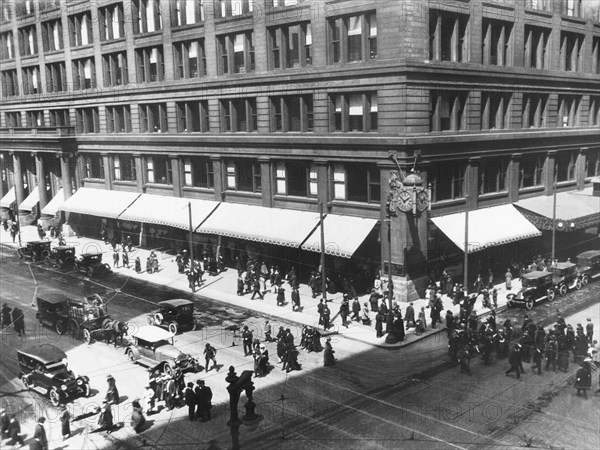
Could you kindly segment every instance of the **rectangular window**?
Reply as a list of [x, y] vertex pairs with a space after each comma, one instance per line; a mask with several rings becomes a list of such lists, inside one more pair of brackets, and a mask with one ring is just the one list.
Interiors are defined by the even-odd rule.
[[94, 58], [83, 58], [72, 61], [73, 79], [73, 90], [96, 89], [96, 79]]
[[56, 63], [46, 64], [46, 91], [50, 93], [55, 92], [62, 92], [67, 90], [66, 69], [64, 61]]
[[479, 194], [483, 194], [506, 191], [506, 177], [508, 164], [506, 160], [501, 158], [496, 158], [492, 159], [487, 159], [483, 161], [480, 167]]
[[468, 62], [468, 30], [469, 16], [450, 12], [430, 9], [429, 14], [430, 18], [429, 23], [429, 29], [430, 47], [429, 45], [430, 60], [437, 61], [464, 62]]
[[483, 130], [506, 129], [510, 128], [510, 120], [511, 102], [512, 94], [496, 92], [482, 92], [481, 109], [481, 126]]
[[107, 131], [110, 133], [128, 133], [132, 131], [130, 106], [126, 105], [120, 106], [106, 106], [106, 111]]
[[257, 161], [248, 159], [238, 159], [228, 161], [226, 165], [227, 187], [234, 190], [261, 193], [261, 169], [260, 165]]
[[13, 35], [11, 31], [0, 34], [0, 60], [4, 61], [5, 60], [9, 60], [14, 58], [14, 48]]
[[38, 51], [37, 46], [37, 41], [36, 28], [34, 24], [30, 26], [25, 27], [18, 29], [19, 45], [20, 56], [29, 56], [36, 55]]
[[353, 163], [344, 164], [347, 195], [347, 200], [350, 201], [365, 203], [378, 203], [380, 200], [380, 173], [379, 168], [373, 165]]
[[140, 128], [140, 132], [145, 133], [164, 133], [168, 132], [167, 111], [167, 107], [166, 103], [158, 103], [156, 104], [143, 104], [139, 105]]
[[255, 63], [253, 39], [253, 32], [249, 32], [233, 34], [221, 36], [217, 38], [220, 64], [219, 68], [220, 74], [235, 73], [247, 73], [255, 70]]
[[70, 127], [70, 115], [68, 109], [55, 109], [53, 110], [49, 110], [49, 119], [50, 121], [49, 126], [54, 127]]
[[591, 177], [600, 176], [600, 150], [594, 149], [590, 149], [586, 156], [586, 177], [591, 178]]
[[334, 199], [342, 200], [346, 200], [347, 196], [346, 191], [346, 174], [345, 167], [339, 164], [335, 164], [333, 168], [333, 177]]
[[580, 108], [581, 96], [577, 96], [559, 95], [558, 102], [558, 116], [557, 125], [564, 127], [572, 127], [580, 125]]
[[239, 16], [245, 14], [252, 13], [254, 8], [254, 0], [215, 0], [215, 18], [223, 18], [234, 17]]
[[561, 6], [561, 10], [562, 14], [567, 16], [574, 17], [582, 17], [582, 0], [562, 0]]
[[14, 6], [8, 3], [10, 2], [2, 2], [0, 6], [1, 6], [0, 12], [1, 16], [0, 19], [2, 22], [6, 22], [11, 20], [12, 16], [12, 6]]
[[208, 100], [201, 101], [179, 102], [176, 104], [177, 110], [177, 119], [178, 127], [177, 131], [181, 133], [192, 132], [209, 132]]
[[371, 60], [377, 58], [377, 21], [375, 12], [368, 12], [363, 14], [339, 17], [334, 19], [329, 19], [328, 26], [328, 44], [329, 50], [328, 59], [330, 64], [358, 62]]
[[590, 96], [589, 118], [588, 122], [589, 126], [596, 126], [596, 127], [600, 125], [600, 96]]
[[33, 66], [29, 67], [24, 67], [22, 70], [23, 92], [24, 95], [31, 95], [41, 93], [41, 86], [40, 73], [39, 66]]
[[113, 164], [113, 173], [115, 181], [136, 181], [135, 158], [130, 154], [120, 154], [112, 156]]
[[519, 162], [520, 182], [520, 189], [531, 187], [540, 186], [543, 184], [543, 177], [544, 157], [539, 155], [524, 155]]
[[312, 36], [311, 23], [305, 23], [288, 25], [271, 28], [268, 31], [269, 44], [271, 56], [270, 65], [272, 69], [287, 68], [294, 68], [308, 66], [312, 64]]
[[278, 162], [275, 168], [276, 189], [278, 194], [302, 197], [316, 196], [317, 191], [316, 178], [316, 168], [308, 163], [301, 161], [289, 161], [285, 162]]
[[523, 108], [522, 112], [523, 128], [543, 128], [547, 126], [547, 104], [548, 96], [540, 94], [523, 94]]
[[549, 29], [525, 25], [524, 61], [524, 68], [545, 69], [550, 69], [550, 40], [551, 30]]
[[132, 14], [134, 34], [142, 34], [162, 30], [162, 18], [160, 8], [160, 0], [134, 0], [132, 3]]
[[12, 128], [21, 127], [22, 125], [20, 112], [6, 112], [5, 115], [6, 126], [10, 128]]
[[303, 96], [271, 97], [271, 130], [275, 132], [308, 132], [313, 131], [313, 108], [312, 95], [307, 95]]
[[205, 21], [204, 12], [205, 14], [203, 0], [172, 0], [170, 3], [173, 9], [172, 16], [172, 24], [174, 27], [200, 23]]
[[577, 72], [581, 72], [583, 69], [583, 49], [584, 35], [562, 31], [561, 34], [561, 46], [560, 50], [561, 66], [561, 70]]
[[62, 28], [61, 19], [43, 22], [41, 25], [42, 29], [43, 48], [45, 52], [55, 51], [63, 49]]
[[[600, 75], [600, 36], [594, 36], [592, 44], [592, 72]], [[598, 20], [600, 22], [600, 16]]]
[[149, 82], [164, 81], [164, 65], [163, 48], [161, 44], [160, 46], [142, 48], [135, 50], [137, 68], [138, 82], [143, 83]]
[[93, 43], [91, 12], [88, 11], [83, 13], [72, 15], [68, 17], [70, 40], [71, 46], [74, 47], [89, 45]]
[[125, 51], [108, 54], [102, 56], [103, 63], [104, 83], [105, 87], [124, 85], [129, 83], [128, 77], [127, 56], [126, 51]]
[[34, 0], [22, 0], [13, 4], [16, 8], [16, 17], [21, 18], [30, 15], [34, 14]]
[[299, 4], [303, 3], [308, 0], [267, 0], [266, 4], [267, 8], [281, 8], [291, 6], [295, 6]]
[[484, 19], [482, 29], [482, 46], [483, 64], [489, 65], [506, 66], [512, 65], [512, 33], [513, 23], [494, 20]]
[[330, 130], [348, 132], [348, 131], [367, 132], [372, 132], [377, 131], [378, 124], [377, 115], [377, 93], [348, 93], [346, 94], [336, 94], [330, 96]]
[[40, 111], [26, 111], [26, 126], [32, 128], [44, 127], [44, 116], [43, 111], [39, 110]]
[[244, 99], [223, 100], [220, 102], [221, 108], [221, 130], [224, 132], [253, 132], [257, 131], [257, 124], [256, 101], [255, 97]]
[[124, 28], [124, 20], [123, 3], [116, 3], [98, 9], [98, 13], [100, 38], [103, 41], [118, 39], [125, 37]]
[[555, 158], [555, 167], [556, 181], [559, 182], [570, 181], [575, 179], [575, 168], [577, 156], [577, 153], [572, 151], [561, 151], [563, 152], [558, 152]]
[[213, 164], [211, 159], [207, 157], [192, 157], [183, 159], [184, 175], [184, 186], [197, 187], [209, 189], [214, 189], [214, 179]]
[[19, 91], [17, 71], [15, 70], [5, 70], [0, 73], [2, 86], [2, 93], [3, 97], [6, 97], [19, 95]]
[[466, 121], [467, 93], [463, 92], [445, 91], [430, 91], [430, 131], [436, 132], [439, 131], [461, 131], [466, 129]]
[[84, 174], [85, 178], [94, 179], [105, 179], [104, 170], [104, 163], [102, 155], [98, 154], [85, 154], [83, 159], [84, 163]]
[[427, 179], [430, 180], [432, 192], [432, 202], [436, 202], [461, 198], [464, 198], [464, 179], [467, 162], [453, 161], [436, 164], [433, 168], [428, 171]]
[[525, 8], [530, 9], [546, 11], [550, 11], [551, 4], [551, 0], [526, 0], [525, 3]]
[[204, 39], [175, 43], [173, 46], [174, 50], [175, 72], [176, 79], [191, 78], [196, 78], [208, 75], [207, 74], [206, 61], [206, 56], [204, 44]]
[[92, 107], [90, 108], [79, 108], [75, 109], [76, 121], [76, 129], [77, 133], [87, 134], [88, 133], [100, 133], [99, 113], [97, 107]]

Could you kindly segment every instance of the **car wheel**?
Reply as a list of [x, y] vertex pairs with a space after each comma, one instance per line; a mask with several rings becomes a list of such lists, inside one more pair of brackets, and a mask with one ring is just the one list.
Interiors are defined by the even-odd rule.
[[92, 337], [90, 331], [86, 328], [84, 328], [83, 331], [83, 337], [84, 341], [88, 344], [91, 344], [92, 340]]
[[67, 331], [67, 327], [66, 326], [63, 322], [60, 321], [55, 324], [55, 329], [58, 335], [63, 335]]
[[84, 383], [82, 387], [82, 391], [83, 391], [82, 395], [85, 397], [90, 397], [91, 393], [91, 389], [89, 383]]
[[79, 267], [78, 263], [74, 262], [73, 264], [73, 268], [72, 269], [74, 273], [78, 273], [79, 271]]
[[127, 353], [127, 355], [130, 360], [130, 361], [135, 362], [136, 360], [134, 352], [131, 350], [130, 349]]
[[169, 363], [167, 363], [169, 362], [165, 363], [163, 367], [163, 371], [167, 376], [172, 377], [173, 375], [173, 369]]
[[561, 296], [565, 296], [567, 293], [568, 288], [567, 288], [566, 284], [562, 284], [559, 289], [559, 293]]
[[77, 340], [81, 338], [81, 330], [77, 324], [77, 323], [73, 321], [69, 323], [69, 328], [71, 332], [72, 337]]
[[584, 286], [584, 287], [588, 284], [589, 280], [587, 275], [584, 275], [581, 280], [582, 286]]
[[171, 322], [170, 324], [169, 322], [168, 328], [169, 332], [175, 335], [178, 331], [178, 324], [175, 322]]
[[534, 301], [532, 297], [527, 297], [526, 301], [525, 302], [525, 308], [530, 311], [531, 310], [532, 310], [534, 305]]
[[38, 257], [34, 252], [32, 255], [32, 262], [36, 262], [38, 261]]
[[23, 376], [22, 378], [22, 382], [24, 386], [25, 389], [28, 390], [32, 388], [32, 384], [31, 384], [26, 376]]
[[60, 403], [60, 395], [57, 388], [56, 387], [52, 387], [49, 392], [48, 394], [50, 401], [51, 402], [53, 406], [58, 407]]
[[553, 289], [549, 289], [547, 295], [548, 299], [550, 302], [554, 300], [556, 295], [555, 291]]
[[50, 265], [51, 263], [50, 257], [48, 256], [47, 255], [44, 259], [44, 263], [47, 265]]
[[575, 289], [579, 290], [579, 288], [580, 290], [582, 286], [582, 282], [581, 279], [576, 280]]
[[92, 278], [94, 274], [94, 272], [93, 268], [89, 267], [86, 272], [87, 276], [90, 278]]
[[147, 317], [147, 323], [152, 326], [153, 325], [155, 325], [155, 320], [153, 315], [151, 315]]

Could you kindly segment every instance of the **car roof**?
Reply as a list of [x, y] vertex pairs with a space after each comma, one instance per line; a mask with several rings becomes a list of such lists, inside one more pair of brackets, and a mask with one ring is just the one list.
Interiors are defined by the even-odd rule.
[[194, 303], [192, 301], [184, 299], [170, 299], [172, 300], [167, 300], [159, 302], [158, 303], [159, 305], [164, 306], [171, 306], [176, 307], [189, 305]]
[[51, 241], [45, 240], [38, 240], [36, 241], [30, 241], [25, 244], [51, 244]]
[[139, 328], [133, 332], [132, 331], [132, 336], [145, 341], [150, 342], [156, 342], [162, 340], [166, 340], [170, 339], [174, 337], [174, 335], [168, 331], [159, 327], [151, 325], [146, 325]]
[[62, 350], [50, 344], [38, 344], [23, 350], [17, 350], [17, 352], [27, 356], [31, 357], [40, 361], [46, 364], [54, 362], [59, 361], [66, 358], [68, 356]]
[[562, 270], [574, 267], [576, 266], [576, 264], [571, 262], [559, 262], [551, 266], [552, 269], [558, 269]]
[[535, 279], [550, 275], [553, 275], [549, 272], [543, 271], [532, 271], [522, 275], [524, 276], [522, 277], [529, 279]]
[[53, 248], [59, 250], [73, 250], [76, 248], [73, 246], [57, 246]]
[[581, 253], [576, 256], [579, 258], [592, 258], [592, 257], [600, 255], [600, 250], [590, 250]]
[[57, 292], [47, 292], [45, 293], [39, 294], [38, 293], [37, 298], [46, 302], [54, 304], [63, 303], [67, 302], [67, 297], [64, 296], [64, 294]]

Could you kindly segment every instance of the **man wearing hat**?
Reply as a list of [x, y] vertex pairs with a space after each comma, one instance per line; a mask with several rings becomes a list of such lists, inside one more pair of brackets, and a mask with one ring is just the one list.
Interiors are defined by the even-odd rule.
[[67, 409], [65, 405], [61, 405], [61, 412], [60, 416], [61, 426], [61, 433], [63, 437], [63, 441], [64, 440], [68, 439], [71, 435], [70, 424], [70, 414]]
[[593, 340], [593, 336], [594, 332], [593, 328], [594, 328], [592, 321], [592, 319], [588, 317], [587, 319], [586, 330], [586, 336], [589, 343], [591, 344]]
[[328, 337], [325, 344], [323, 356], [324, 366], [331, 366], [335, 365], [335, 359], [334, 354], [335, 352], [332, 347], [331, 343], [331, 339], [332, 338]]
[[115, 379], [111, 376], [113, 375], [107, 375], [107, 380], [108, 386], [107, 393], [105, 398], [107, 402], [117, 405], [119, 404], [119, 395], [118, 388], [117, 390]]
[[510, 354], [509, 358], [510, 368], [505, 371], [506, 376], [513, 371], [516, 372], [516, 376], [517, 380], [520, 380], [520, 375], [523, 370], [521, 359], [521, 348], [522, 348], [521, 344], [515, 344]]
[[101, 409], [99, 414], [98, 423], [98, 428], [94, 432], [106, 431], [110, 434], [114, 426], [112, 412], [110, 404], [107, 400], [103, 400]]
[[587, 392], [591, 387], [592, 382], [591, 379], [591, 367], [592, 359], [588, 357], [584, 359], [581, 367], [576, 373], [574, 386], [577, 391], [577, 396], [579, 396], [582, 390], [584, 398], [587, 398]]
[[2, 309], [1, 308], [2, 322], [2, 327], [9, 326], [11, 323], [11, 308], [6, 304], [8, 303], [4, 303]]
[[43, 424], [47, 420], [42, 416], [38, 418], [33, 437], [34, 442], [30, 446], [30, 450], [33, 448], [43, 450], [48, 450], [48, 443], [45, 429]]
[[188, 408], [188, 416], [190, 421], [194, 421], [195, 417], [195, 412], [196, 406], [198, 402], [196, 394], [194, 391], [193, 386], [194, 386], [192, 382], [188, 382], [186, 388], [184, 392], [184, 401]]
[[10, 422], [10, 418], [5, 409], [3, 408], [1, 409], [0, 410], [0, 421], [1, 435], [1, 439], [7, 438], [8, 434], [9, 426]]

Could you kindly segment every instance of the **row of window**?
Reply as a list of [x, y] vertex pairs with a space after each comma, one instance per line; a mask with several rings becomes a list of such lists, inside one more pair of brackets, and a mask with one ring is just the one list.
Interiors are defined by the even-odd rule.
[[[381, 188], [380, 169], [373, 164], [346, 163], [329, 165], [328, 182], [332, 190], [332, 199], [378, 204], [381, 200]], [[303, 197], [316, 197], [318, 193], [318, 173], [315, 164], [297, 161], [281, 161], [270, 164], [273, 175], [275, 194]], [[466, 161], [438, 164], [427, 169], [427, 178], [432, 189], [432, 201], [437, 202], [465, 197], [465, 174], [467, 165]], [[225, 160], [223, 165], [224, 187], [229, 190], [261, 193], [262, 188], [261, 163], [255, 160], [237, 158]], [[182, 186], [214, 189], [214, 172], [212, 159], [205, 157], [179, 157]], [[491, 158], [483, 161], [479, 167], [478, 192], [480, 195], [507, 191], [509, 158]], [[544, 155], [525, 155], [518, 160], [519, 178], [519, 189], [542, 186], [544, 182], [543, 175], [545, 159]], [[141, 159], [146, 183], [173, 184], [172, 158], [165, 156], [148, 156]], [[112, 168], [112, 178], [117, 181], [137, 181], [135, 157], [130, 154], [120, 154], [108, 158]], [[555, 156], [555, 175], [558, 182], [575, 180], [578, 151], [564, 151]], [[83, 161], [84, 177], [94, 179], [105, 179], [105, 159], [99, 154], [86, 154]], [[586, 157], [585, 177], [600, 176], [600, 151], [589, 151]]]
[[[521, 128], [548, 128], [548, 95], [536, 94], [523, 94], [520, 117], [514, 117], [512, 94], [499, 92], [481, 92], [481, 130], [514, 129], [513, 118], [521, 120]], [[331, 132], [376, 132], [378, 128], [377, 93], [342, 93], [329, 96], [329, 123]], [[313, 103], [312, 94], [269, 97], [269, 120], [271, 132], [314, 132]], [[452, 91], [430, 91], [430, 132], [467, 130], [467, 93]], [[238, 98], [219, 101], [220, 132], [258, 132], [258, 120], [256, 98]], [[210, 132], [209, 105], [207, 100], [199, 101], [177, 102], [175, 106], [177, 133], [199, 132], [204, 133]], [[139, 133], [169, 132], [167, 103], [139, 104]], [[559, 95], [556, 125], [566, 127], [579, 126], [583, 121], [582, 96], [568, 95]], [[108, 133], [133, 132], [130, 105], [106, 106]], [[75, 108], [77, 133], [100, 133], [99, 107]], [[600, 126], [600, 96], [589, 96], [588, 126]], [[6, 127], [21, 127], [20, 112], [6, 112]], [[37, 110], [41, 122], [27, 122], [27, 127], [44, 126], [43, 111]], [[36, 71], [25, 74], [30, 89], [34, 86]], [[69, 126], [68, 121], [59, 123], [51, 121], [49, 126]]]

